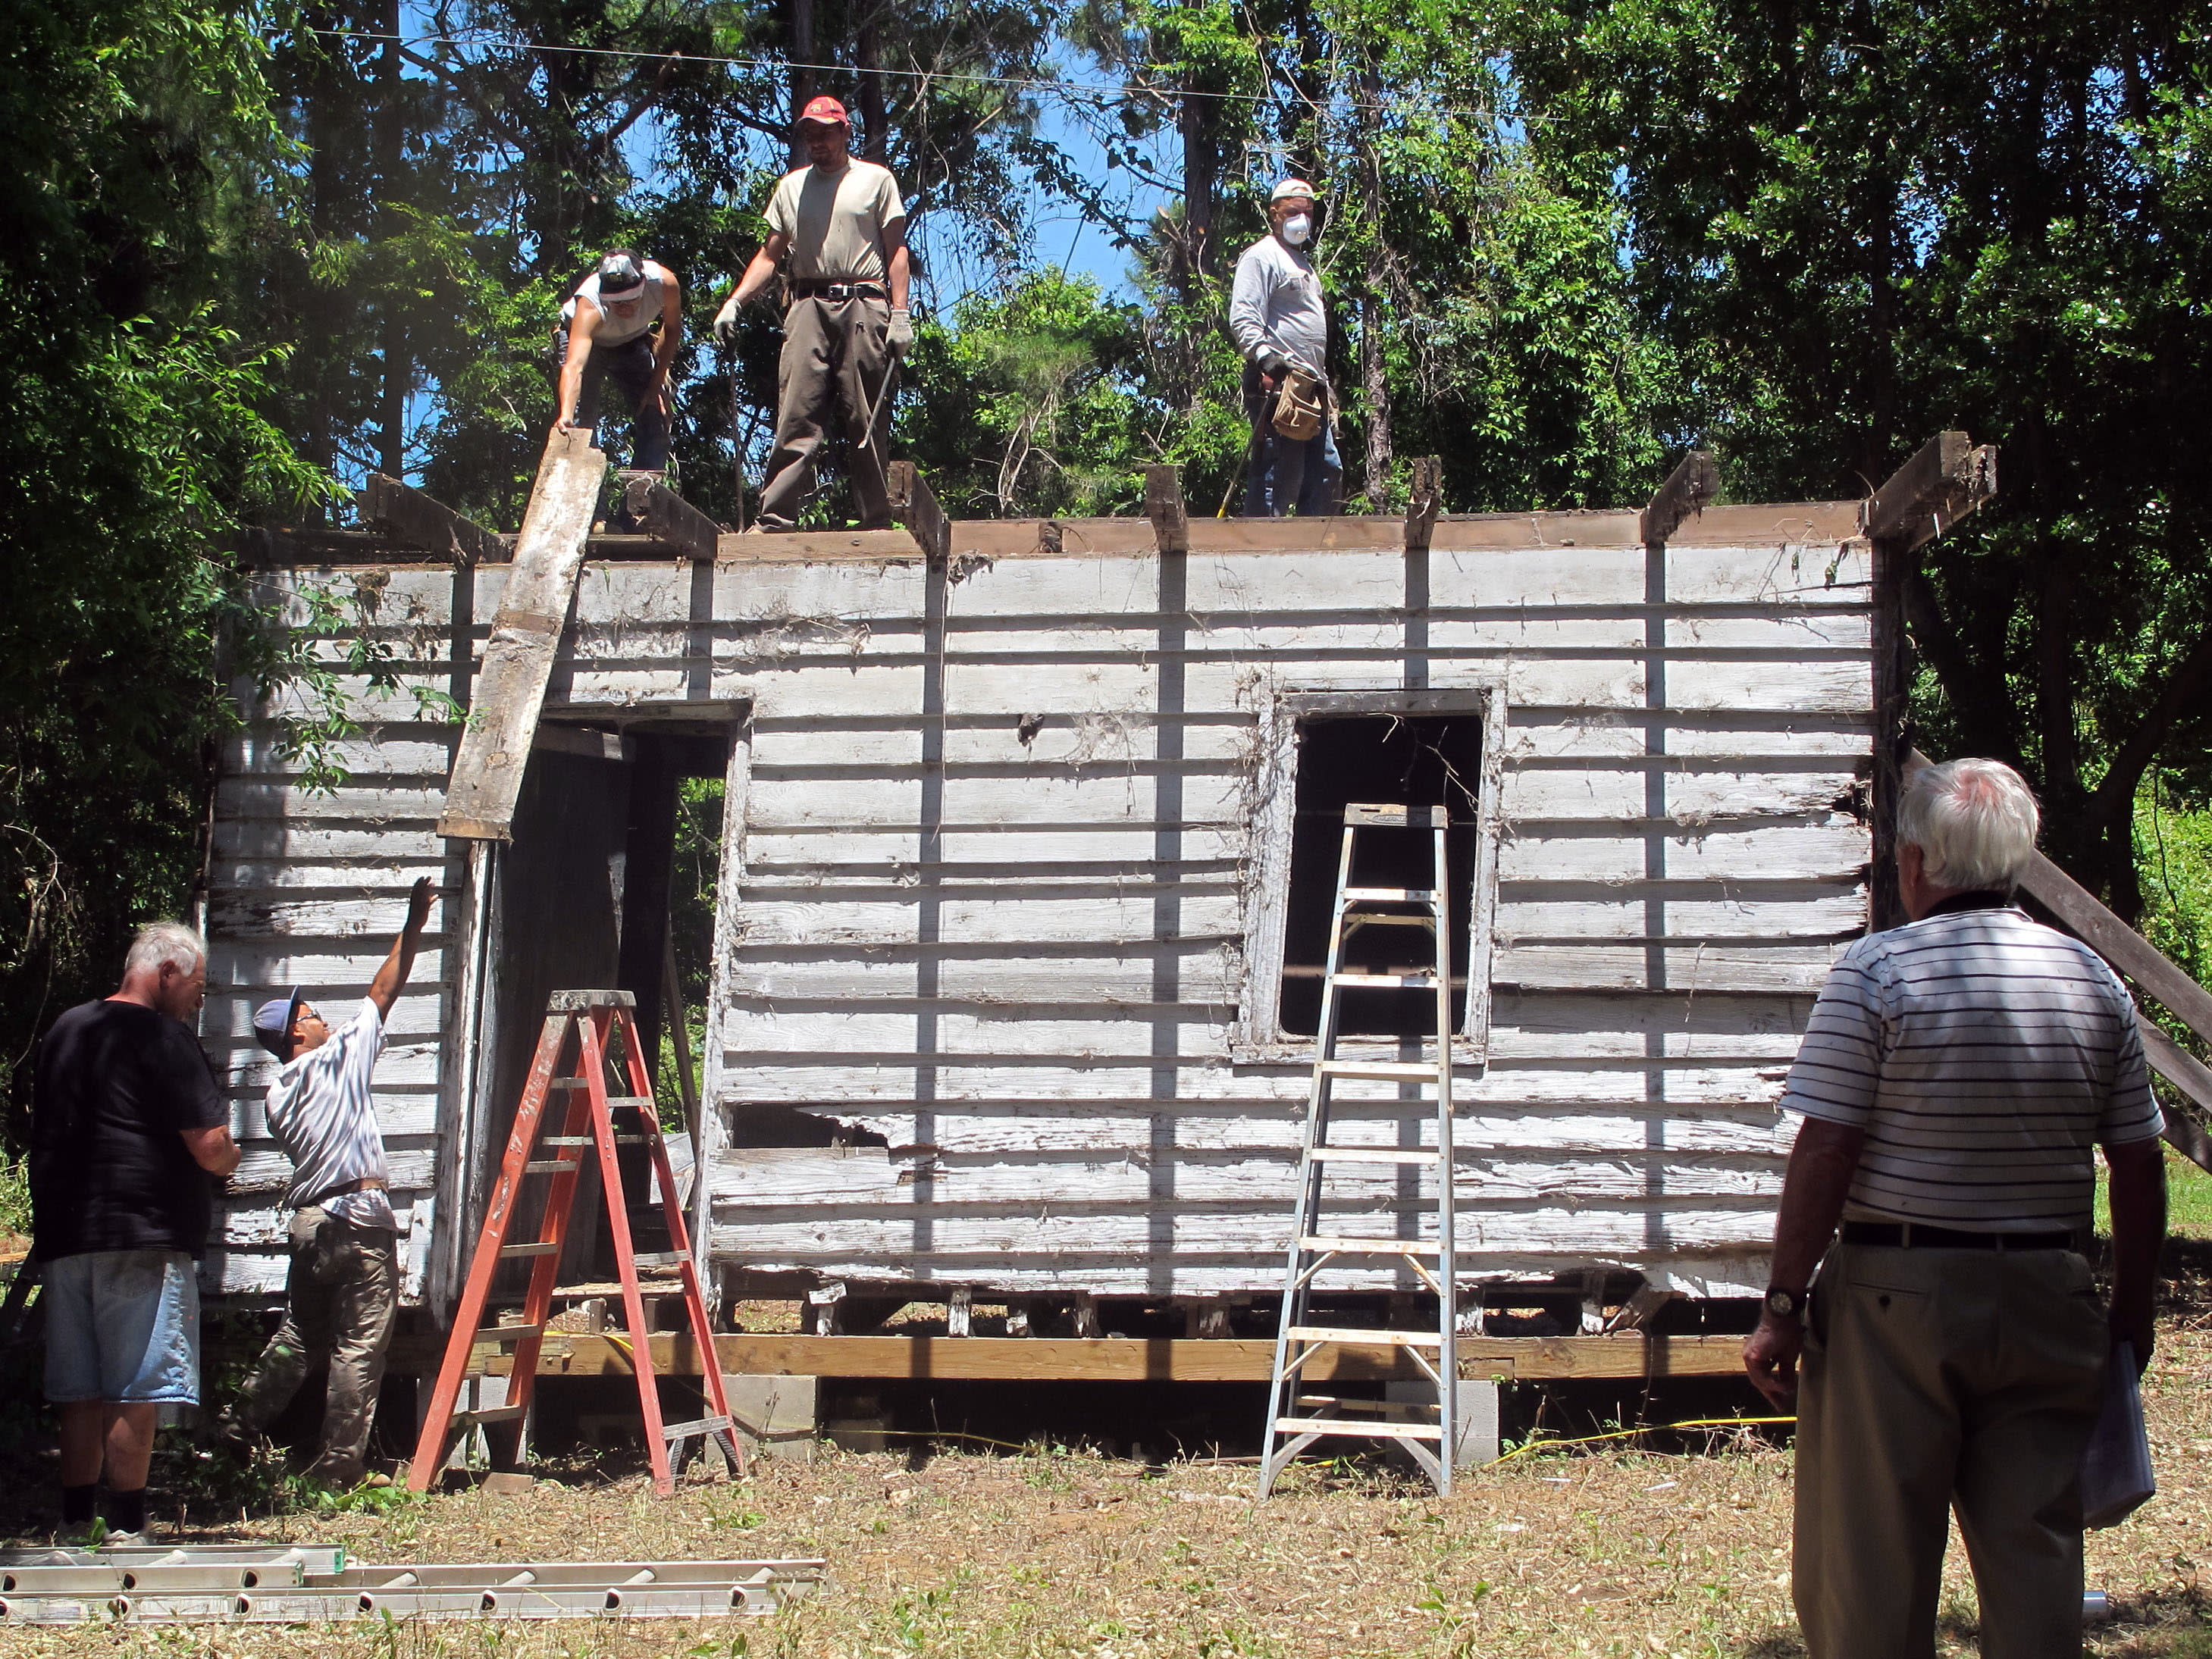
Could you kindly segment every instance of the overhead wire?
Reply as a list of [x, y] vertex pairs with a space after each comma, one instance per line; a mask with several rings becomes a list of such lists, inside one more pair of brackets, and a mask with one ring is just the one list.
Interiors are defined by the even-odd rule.
[[[327, 38], [394, 44], [403, 47], [432, 46], [498, 49], [518, 52], [556, 53], [643, 61], [696, 64], [773, 73], [797, 71], [986, 85], [1043, 93], [1104, 106], [1121, 101], [1127, 94], [1066, 79], [817, 62], [520, 40], [508, 37], [451, 34], [414, 34], [311, 25], [304, 33]], [[1270, 94], [1178, 87], [1141, 89], [1155, 96], [1269, 106], [1282, 100]], [[1459, 116], [1479, 119], [1493, 118], [1496, 112], [1449, 106], [1424, 105], [1422, 112], [1425, 118]], [[1352, 113], [1387, 114], [1395, 107], [1389, 103], [1348, 98], [1337, 106]]]

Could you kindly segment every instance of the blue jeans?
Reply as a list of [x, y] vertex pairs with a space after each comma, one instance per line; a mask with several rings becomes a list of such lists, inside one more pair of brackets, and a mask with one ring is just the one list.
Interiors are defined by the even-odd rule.
[[194, 1404], [199, 1398], [199, 1302], [196, 1263], [183, 1251], [141, 1249], [78, 1253], [42, 1263], [40, 1297], [46, 1318], [46, 1396], [53, 1404], [81, 1402]]
[[[633, 414], [630, 435], [633, 452], [631, 467], [647, 471], [663, 471], [667, 467], [671, 440], [670, 423], [651, 389], [656, 356], [654, 337], [648, 332], [611, 348], [593, 343], [582, 370], [576, 417], [578, 423], [595, 428], [594, 444], [604, 451], [610, 447], [597, 429], [600, 425], [600, 408], [605, 381], [612, 380], [619, 399]], [[564, 329], [560, 340], [560, 355], [565, 358], [568, 338]]]
[[1244, 374], [1244, 401], [1253, 428], [1243, 515], [1250, 517], [1286, 516], [1294, 509], [1299, 516], [1330, 515], [1339, 512], [1341, 465], [1331, 423], [1327, 418], [1313, 439], [1292, 441], [1274, 432], [1272, 423], [1277, 394], [1261, 386], [1258, 366], [1247, 363]]

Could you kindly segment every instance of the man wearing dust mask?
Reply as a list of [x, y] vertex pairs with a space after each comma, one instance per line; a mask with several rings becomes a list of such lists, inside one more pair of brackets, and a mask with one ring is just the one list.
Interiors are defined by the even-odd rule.
[[1244, 361], [1243, 398], [1252, 429], [1244, 512], [1247, 516], [1316, 515], [1337, 513], [1342, 469], [1334, 436], [1332, 398], [1326, 378], [1327, 323], [1322, 286], [1310, 256], [1316, 198], [1311, 185], [1292, 177], [1275, 185], [1267, 208], [1271, 233], [1243, 252], [1236, 269], [1229, 319], [1230, 332]]

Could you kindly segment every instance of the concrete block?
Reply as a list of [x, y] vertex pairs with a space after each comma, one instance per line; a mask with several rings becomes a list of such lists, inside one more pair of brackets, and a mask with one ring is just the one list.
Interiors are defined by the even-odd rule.
[[725, 1374], [724, 1383], [732, 1411], [749, 1451], [773, 1458], [801, 1462], [811, 1461], [817, 1436], [818, 1379], [810, 1376]]

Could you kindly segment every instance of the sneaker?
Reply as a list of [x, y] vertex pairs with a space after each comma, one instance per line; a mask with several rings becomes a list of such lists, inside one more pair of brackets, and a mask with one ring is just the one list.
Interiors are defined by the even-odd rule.
[[124, 1550], [143, 1549], [155, 1547], [161, 1540], [152, 1522], [134, 1531], [108, 1530], [96, 1547], [104, 1550]]
[[85, 1550], [97, 1547], [106, 1533], [100, 1522], [95, 1521], [72, 1524], [57, 1528], [53, 1535], [53, 1547], [66, 1550]]

